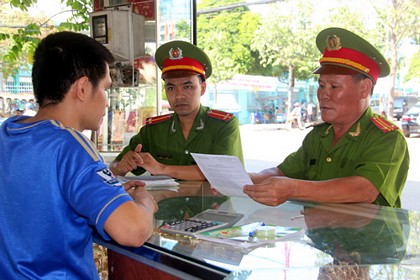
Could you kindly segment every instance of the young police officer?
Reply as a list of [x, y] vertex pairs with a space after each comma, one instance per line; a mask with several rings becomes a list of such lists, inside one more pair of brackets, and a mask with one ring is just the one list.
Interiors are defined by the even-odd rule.
[[243, 161], [242, 149], [239, 126], [237, 118], [229, 113], [213, 110], [200, 104], [200, 99], [206, 90], [206, 79], [210, 77], [212, 70], [211, 62], [206, 54], [200, 49], [194, 45], [184, 41], [171, 41], [158, 48], [155, 55], [156, 63], [162, 71], [162, 78], [165, 83], [165, 90], [170, 105], [175, 113], [147, 119], [145, 126], [141, 128], [140, 132], [131, 139], [129, 143], [111, 164], [110, 168], [115, 175], [124, 175], [130, 171], [137, 175], [141, 174], [146, 170], [155, 175], [168, 175], [175, 178], [186, 180], [204, 180], [205, 178], [189, 153], [198, 153], [236, 155]]

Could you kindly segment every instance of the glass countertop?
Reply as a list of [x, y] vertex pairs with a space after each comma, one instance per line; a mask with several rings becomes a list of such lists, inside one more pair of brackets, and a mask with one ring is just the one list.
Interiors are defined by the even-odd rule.
[[[125, 248], [114, 244], [111, 249], [123, 254], [127, 253], [144, 255], [144, 248], [156, 253], [149, 254], [149, 258], [187, 272], [192, 265], [215, 273], [225, 279], [262, 279], [266, 277], [270, 279], [344, 279], [420, 279], [420, 213], [406, 210], [367, 204], [320, 204], [298, 201], [289, 201], [276, 207], [270, 207], [259, 204], [247, 197], [228, 197], [214, 194], [207, 182], [195, 182], [181, 182], [178, 191], [163, 190], [151, 191], [159, 205], [159, 209], [155, 216], [155, 228], [153, 236], [140, 248]], [[216, 209], [245, 215], [235, 226], [263, 223], [267, 225], [295, 228], [297, 232], [278, 238], [263, 238], [253, 244], [238, 242], [221, 243], [216, 240], [204, 240], [187, 235], [164, 233], [158, 229], [163, 224], [192, 217], [207, 209]], [[182, 266], [177, 262], [182, 260]]]

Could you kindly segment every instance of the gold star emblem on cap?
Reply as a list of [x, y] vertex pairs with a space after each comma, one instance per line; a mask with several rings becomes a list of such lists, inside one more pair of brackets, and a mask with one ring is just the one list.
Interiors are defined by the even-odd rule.
[[332, 34], [334, 35], [327, 35], [326, 41], [327, 45], [327, 49], [330, 51], [335, 50], [340, 50], [342, 46], [341, 45], [340, 37], [336, 36], [338, 35]]
[[171, 48], [169, 51], [169, 59], [173, 60], [182, 59], [183, 57], [182, 49], [178, 48], [180, 47], [174, 47], [176, 48]]

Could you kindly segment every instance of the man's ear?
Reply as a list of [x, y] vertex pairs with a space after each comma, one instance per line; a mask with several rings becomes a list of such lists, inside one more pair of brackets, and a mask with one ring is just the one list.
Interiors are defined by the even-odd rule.
[[90, 92], [89, 90], [91, 86], [91, 84], [89, 80], [86, 76], [84, 76], [80, 78], [75, 82], [76, 95], [77, 99], [82, 100], [86, 100], [87, 97], [89, 92]]
[[200, 84], [201, 88], [201, 96], [205, 94], [204, 93], [206, 92], [206, 86], [207, 86], [206, 82], [203, 82]]
[[361, 79], [362, 93], [362, 98], [368, 98], [371, 94], [373, 86], [373, 81], [367, 78], [362, 80]]

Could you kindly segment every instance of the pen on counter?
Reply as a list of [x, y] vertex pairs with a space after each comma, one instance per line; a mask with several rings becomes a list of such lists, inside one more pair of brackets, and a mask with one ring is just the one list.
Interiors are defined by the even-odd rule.
[[291, 220], [296, 220], [297, 219], [304, 218], [304, 215], [299, 215], [297, 216], [291, 217]]
[[256, 232], [257, 228], [261, 226], [265, 226], [265, 223], [263, 222], [259, 222], [249, 233], [248, 236], [251, 238], [255, 237]]

